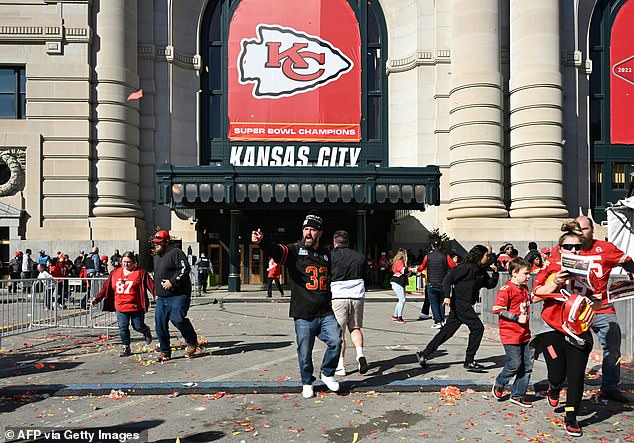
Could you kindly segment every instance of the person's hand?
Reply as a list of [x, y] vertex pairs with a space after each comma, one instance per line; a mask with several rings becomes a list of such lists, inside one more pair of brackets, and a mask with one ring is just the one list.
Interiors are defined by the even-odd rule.
[[493, 271], [494, 272], [498, 272], [498, 266], [497, 268], [496, 264], [491, 264], [490, 267]]
[[93, 305], [93, 306], [99, 303], [98, 302], [96, 299], [92, 299], [91, 301], [91, 305]]
[[161, 282], [161, 287], [162, 285], [163, 289], [168, 290], [168, 291], [173, 289], [173, 285], [171, 283], [168, 279], [163, 279]]
[[520, 314], [518, 318], [518, 323], [521, 324], [526, 324], [528, 321], [528, 316], [525, 314]]
[[593, 297], [587, 297], [590, 304], [591, 303], [592, 304], [592, 308], [596, 311], [601, 309], [602, 307], [602, 303], [600, 299]]
[[256, 231], [252, 231], [252, 243], [258, 245], [259, 245], [263, 237], [263, 235], [261, 229], [257, 228], [259, 229]]
[[569, 272], [565, 271], [559, 271], [556, 275], [555, 273], [555, 277], [552, 281], [558, 286], [562, 286], [569, 277]]
[[446, 306], [450, 306], [450, 298], [446, 297], [445, 299], [444, 297], [443, 304]]

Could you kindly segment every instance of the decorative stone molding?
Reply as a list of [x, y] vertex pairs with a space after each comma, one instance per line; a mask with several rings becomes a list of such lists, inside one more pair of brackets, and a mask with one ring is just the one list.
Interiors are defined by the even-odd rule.
[[172, 64], [188, 69], [194, 69], [199, 70], [201, 67], [201, 59], [199, 55], [191, 55], [179, 52], [171, 44], [164, 47], [156, 47], [154, 53], [154, 58], [149, 52], [151, 45], [139, 45], [139, 55], [143, 58], [153, 58], [159, 61], [163, 61]]
[[91, 39], [91, 29], [88, 27], [79, 27], [67, 28], [62, 25], [56, 26], [15, 26], [7, 25], [5, 26], [0, 26], [0, 43], [10, 43], [14, 42], [25, 43], [46, 43], [48, 52], [50, 53], [49, 44], [55, 42], [60, 43], [57, 47], [61, 51], [62, 46], [61, 44], [63, 40], [74, 43], [89, 43]]
[[435, 58], [433, 55], [434, 51], [419, 51], [415, 54], [404, 58], [389, 60], [387, 69], [386, 70], [387, 74], [408, 71], [422, 65], [429, 66], [450, 63], [450, 49], [437, 49]]
[[22, 189], [24, 184], [24, 172], [26, 168], [26, 155], [24, 150], [22, 149], [11, 148], [11, 149], [0, 150], [0, 163], [4, 163], [9, 168], [10, 174], [9, 180], [5, 183], [0, 185], [0, 197], [13, 195]]

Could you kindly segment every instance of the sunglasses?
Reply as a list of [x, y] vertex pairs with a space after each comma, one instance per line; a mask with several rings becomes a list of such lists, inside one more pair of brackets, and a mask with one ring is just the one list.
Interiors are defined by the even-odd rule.
[[580, 244], [562, 244], [561, 247], [563, 249], [569, 251], [575, 250], [578, 251], [582, 250], [582, 245]]

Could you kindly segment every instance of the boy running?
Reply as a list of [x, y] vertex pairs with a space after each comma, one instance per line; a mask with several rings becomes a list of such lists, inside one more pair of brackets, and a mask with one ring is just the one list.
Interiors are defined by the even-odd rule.
[[511, 402], [525, 408], [529, 408], [534, 405], [525, 398], [533, 366], [533, 362], [529, 345], [531, 337], [529, 325], [530, 294], [527, 285], [530, 275], [531, 265], [525, 259], [517, 258], [509, 262], [508, 267], [510, 279], [497, 293], [492, 312], [499, 315], [499, 334], [506, 353], [506, 362], [502, 371], [495, 380], [492, 390], [493, 396], [499, 400], [503, 397], [505, 387], [515, 375], [515, 380], [511, 389]]

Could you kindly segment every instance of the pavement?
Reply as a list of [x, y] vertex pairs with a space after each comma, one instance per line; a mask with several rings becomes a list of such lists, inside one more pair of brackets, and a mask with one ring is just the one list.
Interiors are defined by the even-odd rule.
[[[91, 329], [43, 329], [24, 334], [2, 338], [0, 353], [0, 397], [23, 395], [46, 397], [55, 396], [108, 395], [113, 396], [189, 394], [272, 394], [301, 392], [292, 320], [288, 316], [288, 297], [267, 298], [262, 288], [245, 286], [241, 293], [230, 293], [222, 286], [194, 299], [188, 315], [199, 335], [200, 351], [192, 359], [184, 358], [184, 343], [177, 330], [171, 327], [173, 359], [163, 363], [156, 363], [156, 339], [149, 347], [138, 333], [131, 331], [133, 356], [118, 357], [121, 347], [116, 326], [108, 331]], [[419, 367], [414, 354], [428, 343], [437, 331], [431, 328], [433, 320], [418, 321], [423, 294], [409, 294], [404, 312], [405, 324], [396, 324], [391, 318], [396, 299], [391, 291], [370, 291], [367, 296], [364, 320], [365, 351], [370, 367], [365, 375], [358, 374], [353, 349], [346, 356], [347, 376], [339, 377], [342, 393], [364, 393], [438, 392], [450, 385], [460, 390], [489, 391], [494, 377], [501, 371], [506, 358], [495, 327], [486, 326], [485, 336], [476, 358], [486, 368], [481, 372], [468, 372], [462, 367], [468, 334], [466, 325], [434, 355], [427, 370]], [[586, 390], [596, 392], [600, 384], [601, 356], [595, 349], [587, 366]], [[633, 401], [634, 364], [625, 361], [622, 366], [622, 388]], [[536, 361], [531, 383], [535, 392], [546, 389], [546, 369], [543, 361]], [[313, 356], [317, 378], [324, 347], [317, 339]], [[146, 316], [146, 321], [154, 331], [152, 309]], [[324, 391], [325, 387], [318, 381], [316, 391]]]

